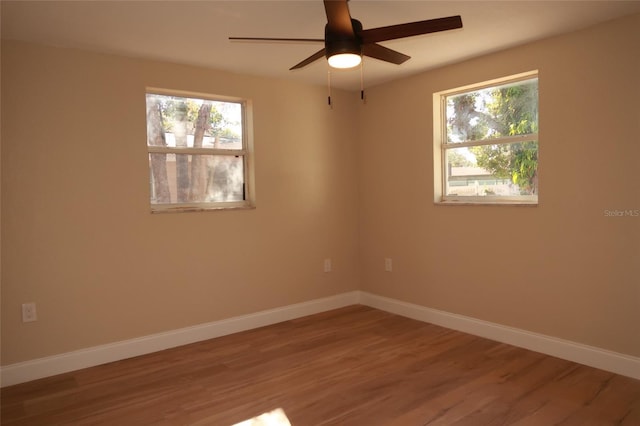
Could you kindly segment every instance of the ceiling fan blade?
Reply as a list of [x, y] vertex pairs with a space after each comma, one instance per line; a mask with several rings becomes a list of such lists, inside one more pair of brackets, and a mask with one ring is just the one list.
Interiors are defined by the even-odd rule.
[[363, 30], [359, 34], [363, 43], [372, 43], [389, 40], [414, 36], [430, 33], [462, 28], [462, 21], [460, 15], [428, 20], [382, 27]]
[[296, 38], [276, 38], [254, 37], [229, 37], [229, 40], [234, 41], [263, 41], [267, 42], [271, 41], [278, 42], [324, 42], [324, 39], [318, 39]]
[[347, 0], [324, 0], [325, 11], [327, 18], [327, 27], [332, 34], [343, 36], [350, 38], [355, 36], [347, 2]]
[[324, 48], [319, 51], [304, 60], [290, 68], [289, 70], [292, 70], [302, 68], [319, 59], [324, 57], [325, 55], [325, 50]]
[[367, 56], [398, 65], [403, 63], [411, 58], [409, 56], [375, 43], [370, 43], [368, 44], [362, 44], [362, 54]]

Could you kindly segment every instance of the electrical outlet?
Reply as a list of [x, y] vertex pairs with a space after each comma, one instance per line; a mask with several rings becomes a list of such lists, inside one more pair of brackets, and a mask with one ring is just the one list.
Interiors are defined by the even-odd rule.
[[331, 272], [332, 268], [332, 266], [331, 259], [329, 258], [325, 259], [324, 260], [324, 272]]
[[385, 258], [385, 271], [390, 272], [392, 271], [392, 259], [390, 258]]
[[28, 303], [26, 303], [22, 304], [22, 321], [25, 322], [32, 322], [37, 320], [37, 317], [36, 304], [32, 302]]

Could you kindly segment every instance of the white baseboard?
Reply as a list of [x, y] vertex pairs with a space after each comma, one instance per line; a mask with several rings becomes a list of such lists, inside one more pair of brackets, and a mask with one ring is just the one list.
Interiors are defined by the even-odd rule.
[[120, 360], [264, 326], [355, 304], [361, 304], [403, 316], [531, 350], [630, 377], [640, 380], [640, 358], [614, 352], [557, 338], [409, 303], [360, 291], [354, 291], [329, 297], [194, 326], [52, 356], [9, 365], [0, 368], [0, 381], [2, 387]]
[[604, 370], [636, 379], [640, 379], [640, 358], [557, 338], [464, 316], [425, 307], [360, 291], [358, 303], [399, 315], [497, 341]]
[[3, 387], [93, 366], [146, 354], [251, 329], [269, 325], [358, 303], [360, 292], [355, 291], [259, 312], [170, 331], [75, 351], [43, 358], [18, 363], [5, 366], [0, 369], [0, 382]]

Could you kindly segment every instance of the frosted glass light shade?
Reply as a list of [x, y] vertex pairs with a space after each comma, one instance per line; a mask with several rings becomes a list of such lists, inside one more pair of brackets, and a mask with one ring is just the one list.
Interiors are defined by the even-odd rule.
[[342, 53], [333, 55], [328, 58], [328, 62], [331, 67], [336, 68], [345, 69], [354, 67], [360, 64], [361, 60], [361, 56], [356, 54], [350, 53]]

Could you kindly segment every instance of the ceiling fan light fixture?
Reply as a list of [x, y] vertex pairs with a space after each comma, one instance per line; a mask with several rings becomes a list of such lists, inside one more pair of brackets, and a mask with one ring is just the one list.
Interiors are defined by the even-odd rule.
[[361, 62], [361, 57], [359, 54], [351, 53], [339, 53], [328, 57], [328, 61], [329, 65], [333, 68], [343, 69], [347, 69], [352, 68], [358, 66]]
[[360, 64], [362, 59], [361, 54], [361, 43], [355, 38], [346, 38], [338, 37], [333, 34], [326, 27], [325, 32], [325, 53], [329, 64], [332, 68], [347, 69], [355, 67]]

